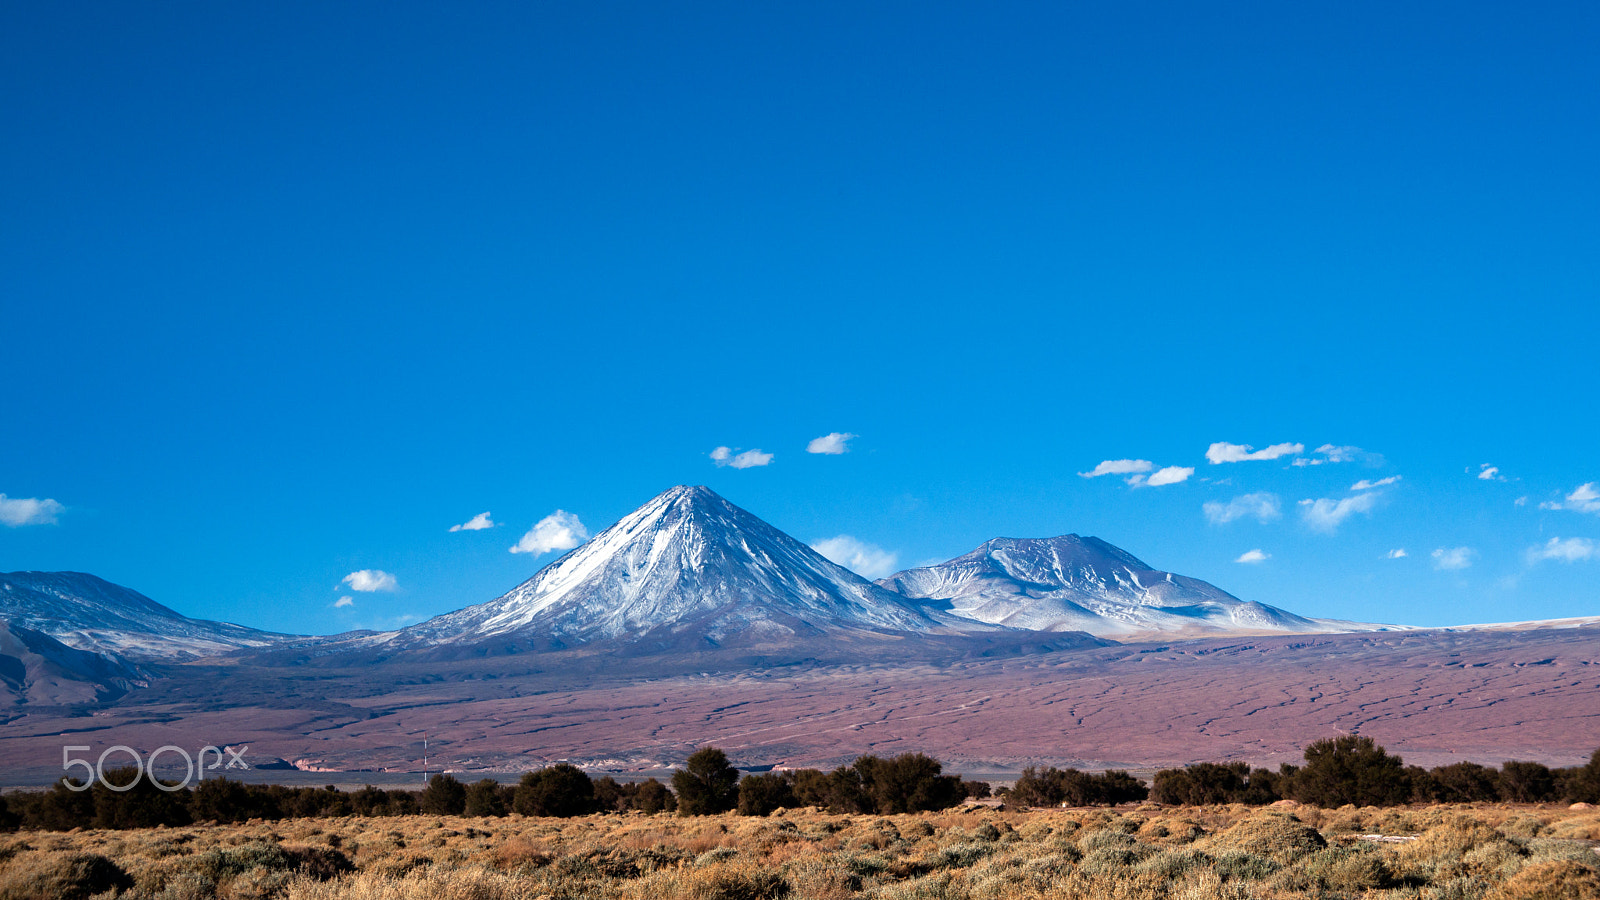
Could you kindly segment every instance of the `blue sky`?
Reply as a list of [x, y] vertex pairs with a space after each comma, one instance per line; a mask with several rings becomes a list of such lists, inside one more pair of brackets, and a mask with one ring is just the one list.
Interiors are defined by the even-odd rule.
[[[944, 560], [995, 536], [1099, 535], [1152, 563], [1303, 614], [1425, 625], [1600, 614], [1600, 386], [1600, 117], [1600, 9], [1590, 4], [933, 4], [583, 4], [430, 4], [9, 4], [0, 14], [0, 495], [0, 570], [82, 570], [131, 586], [187, 614], [303, 633], [386, 626], [492, 598], [532, 574], [582, 529], [596, 532], [669, 485], [701, 482], [803, 540], [868, 544], [861, 568]], [[1273, 458], [1211, 463], [1212, 445], [1299, 445]], [[765, 465], [717, 465], [717, 447], [769, 454]], [[1149, 472], [1082, 477], [1113, 460], [1148, 461]], [[806, 453], [813, 438], [850, 433], [839, 453]], [[488, 510], [497, 527], [450, 531]]]

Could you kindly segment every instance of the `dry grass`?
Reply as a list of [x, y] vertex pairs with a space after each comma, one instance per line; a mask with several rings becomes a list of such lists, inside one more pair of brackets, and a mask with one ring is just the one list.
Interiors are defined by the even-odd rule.
[[[1240, 805], [1171, 810], [1148, 805], [1137, 809], [1016, 812], [976, 809], [917, 816], [831, 816], [813, 810], [787, 811], [771, 818], [604, 815], [575, 819], [351, 818], [121, 832], [23, 833], [0, 837], [0, 900], [46, 897], [162, 900], [580, 900], [1075, 900], [1289, 900], [1293, 898], [1388, 900], [1529, 900], [1533, 898], [1600, 898], [1600, 859], [1592, 848], [1600, 832], [1600, 811], [1500, 805], [1380, 809], [1247, 808]], [[1358, 837], [1374, 833], [1416, 837], [1407, 843], [1375, 843]]]

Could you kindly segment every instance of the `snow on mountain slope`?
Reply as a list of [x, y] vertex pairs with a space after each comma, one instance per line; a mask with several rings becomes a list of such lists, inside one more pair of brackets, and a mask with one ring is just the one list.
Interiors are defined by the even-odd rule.
[[1204, 581], [1157, 570], [1123, 550], [1097, 538], [1072, 535], [1041, 539], [996, 538], [965, 555], [934, 566], [910, 569], [880, 580], [877, 584], [915, 600], [947, 602], [950, 613], [983, 622], [1039, 631], [1085, 631], [1097, 636], [1119, 639], [1170, 634], [1174, 636], [1226, 632], [1320, 632], [1374, 630], [1383, 626], [1309, 619], [1257, 602], [1244, 601]]
[[845, 569], [705, 487], [678, 486], [664, 492], [500, 598], [369, 640], [399, 648], [523, 637], [541, 645], [568, 646], [609, 639], [700, 642], [712, 646], [749, 646], [841, 630], [948, 634], [997, 631], [990, 625], [924, 608]]
[[75, 706], [115, 700], [134, 688], [146, 685], [148, 676], [136, 667], [111, 654], [91, 652], [70, 647], [43, 633], [0, 621], [0, 706]]
[[291, 637], [220, 622], [190, 619], [132, 590], [84, 573], [64, 572], [0, 572], [0, 621], [47, 634], [68, 646], [93, 652], [109, 652], [132, 659], [178, 661], [245, 648], [262, 648]]

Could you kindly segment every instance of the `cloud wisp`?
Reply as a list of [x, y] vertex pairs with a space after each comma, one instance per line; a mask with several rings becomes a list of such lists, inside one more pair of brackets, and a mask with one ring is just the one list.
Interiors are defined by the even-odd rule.
[[341, 580], [340, 585], [348, 585], [351, 590], [359, 592], [392, 592], [398, 589], [397, 579], [395, 575], [381, 570], [371, 569], [364, 569], [350, 573]]
[[895, 572], [898, 559], [897, 553], [857, 539], [846, 533], [811, 544], [812, 549], [831, 561], [869, 579], [881, 578]]
[[345, 608], [354, 606], [354, 601], [353, 597], [347, 595], [339, 597], [337, 601], [333, 604], [334, 608]]
[[1253, 518], [1262, 523], [1270, 522], [1281, 517], [1281, 503], [1277, 495], [1269, 492], [1256, 492], [1235, 497], [1226, 503], [1214, 501], [1204, 503], [1202, 509], [1208, 521], [1216, 525], [1225, 524], [1244, 518]]
[[1351, 497], [1335, 500], [1330, 498], [1306, 499], [1300, 501], [1301, 515], [1304, 522], [1313, 530], [1325, 533], [1335, 533], [1342, 523], [1351, 516], [1358, 513], [1370, 513], [1381, 493], [1369, 491]]
[[1566, 508], [1582, 512], [1594, 514], [1600, 514], [1600, 490], [1597, 490], [1595, 481], [1580, 485], [1572, 492], [1566, 496]]
[[710, 457], [718, 467], [729, 467], [737, 469], [743, 469], [767, 466], [772, 460], [775, 454], [762, 451], [758, 448], [736, 453], [734, 448], [723, 446], [718, 446], [711, 452]]
[[12, 528], [33, 525], [48, 525], [57, 524], [57, 517], [65, 510], [65, 506], [53, 499], [43, 498], [12, 498], [0, 493], [0, 523]]
[[1404, 548], [1397, 548], [1389, 551], [1386, 555], [1385, 559], [1398, 559], [1407, 558], [1409, 554], [1407, 552]]
[[1142, 482], [1142, 486], [1157, 487], [1181, 483], [1185, 481], [1195, 473], [1194, 467], [1168, 466], [1152, 473]]
[[1247, 551], [1239, 556], [1235, 561], [1236, 563], [1247, 564], [1259, 564], [1271, 558], [1271, 555], [1258, 548]]
[[835, 432], [812, 439], [807, 445], [806, 452], [810, 454], [839, 455], [849, 452], [848, 442], [859, 435], [851, 433], [841, 433]]
[[1102, 460], [1092, 471], [1078, 473], [1081, 478], [1094, 478], [1109, 475], [1126, 475], [1152, 472], [1155, 467], [1151, 461], [1139, 459]]
[[1476, 551], [1469, 547], [1462, 546], [1453, 548], [1438, 548], [1431, 553], [1434, 564], [1434, 568], [1443, 571], [1459, 571], [1470, 567]]
[[1384, 457], [1380, 454], [1370, 452], [1356, 446], [1324, 444], [1312, 451], [1319, 456], [1308, 456], [1295, 459], [1292, 463], [1293, 466], [1302, 467], [1351, 462], [1360, 462], [1370, 466], [1380, 466], [1384, 464]]
[[1565, 539], [1553, 537], [1544, 544], [1529, 548], [1526, 555], [1530, 564], [1550, 560], [1571, 563], [1593, 559], [1600, 559], [1600, 543], [1582, 537]]
[[548, 552], [569, 550], [578, 546], [588, 539], [590, 533], [576, 515], [559, 509], [540, 520], [509, 549], [511, 553], [527, 553], [538, 556]]
[[1351, 486], [1350, 490], [1354, 492], [1369, 490], [1397, 483], [1403, 479], [1399, 474], [1374, 481], [1364, 479], [1360, 480]]
[[475, 516], [466, 523], [455, 525], [449, 528], [450, 532], [487, 530], [496, 527], [498, 523], [492, 521], [490, 512], [486, 511]]
[[1234, 444], [1225, 442], [1217, 442], [1210, 445], [1205, 454], [1206, 459], [1213, 465], [1249, 461], [1271, 460], [1285, 456], [1302, 454], [1305, 449], [1302, 443], [1281, 443], [1268, 446], [1258, 451], [1254, 451], [1251, 445]]
[[1501, 475], [1498, 467], [1490, 464], [1480, 464], [1480, 471], [1476, 477], [1479, 480], [1492, 481], [1506, 481], [1507, 479]]

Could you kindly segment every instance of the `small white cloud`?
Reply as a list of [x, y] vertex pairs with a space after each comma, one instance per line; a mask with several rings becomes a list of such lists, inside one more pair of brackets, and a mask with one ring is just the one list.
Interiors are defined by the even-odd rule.
[[812, 454], [837, 455], [847, 453], [849, 449], [848, 441], [858, 436], [852, 433], [839, 433], [835, 432], [811, 440], [806, 447], [806, 452]]
[[833, 562], [869, 579], [880, 578], [896, 572], [897, 554], [847, 535], [840, 535], [811, 544], [812, 549]]
[[1205, 515], [1212, 524], [1225, 524], [1243, 518], [1252, 517], [1263, 523], [1278, 519], [1281, 515], [1280, 500], [1276, 495], [1268, 492], [1256, 492], [1235, 497], [1226, 503], [1213, 501], [1204, 503], [1202, 508]]
[[58, 515], [65, 511], [65, 507], [54, 499], [24, 498], [9, 498], [4, 494], [0, 494], [0, 523], [10, 527], [18, 527], [30, 525], [56, 524]]
[[1318, 457], [1302, 457], [1292, 461], [1294, 466], [1300, 467], [1351, 462], [1362, 462], [1371, 466], [1380, 466], [1384, 464], [1384, 457], [1380, 454], [1373, 453], [1356, 446], [1338, 446], [1330, 444], [1324, 444], [1315, 449], [1314, 453], [1322, 455]]
[[1252, 446], [1218, 442], [1210, 445], [1205, 455], [1211, 464], [1217, 464], [1259, 460], [1272, 460], [1284, 456], [1304, 453], [1304, 445], [1300, 443], [1282, 443], [1269, 446], [1259, 451], [1253, 451]]
[[1078, 473], [1080, 477], [1093, 478], [1108, 475], [1121, 475], [1150, 472], [1154, 468], [1154, 464], [1148, 460], [1136, 459], [1103, 460], [1091, 471]]
[[1600, 559], [1600, 543], [1584, 538], [1574, 538], [1564, 539], [1553, 537], [1544, 544], [1530, 548], [1527, 552], [1529, 564], [1545, 560], [1557, 560], [1568, 563], [1592, 559]]
[[1259, 564], [1271, 558], [1270, 554], [1266, 553], [1260, 549], [1252, 549], [1240, 555], [1235, 561], [1236, 563], [1249, 564]]
[[725, 446], [720, 446], [711, 451], [710, 458], [720, 467], [732, 467], [738, 469], [767, 466], [772, 460], [775, 454], [753, 449], [735, 454], [733, 449]]
[[475, 516], [465, 523], [449, 527], [449, 532], [474, 531], [494, 528], [498, 523], [492, 522], [490, 512], [486, 511]]
[[1596, 482], [1590, 482], [1582, 485], [1566, 496], [1566, 508], [1588, 513], [1595, 513], [1600, 514], [1600, 490], [1596, 490]]
[[1399, 559], [1408, 557], [1407, 551], [1403, 548], [1397, 548], [1388, 552], [1386, 556], [1387, 559]]
[[1467, 547], [1457, 547], [1455, 548], [1440, 548], [1433, 551], [1432, 555], [1435, 569], [1446, 571], [1462, 570], [1472, 566], [1472, 558], [1475, 554], [1474, 549]]
[[1307, 499], [1300, 501], [1302, 519], [1314, 530], [1329, 533], [1336, 531], [1343, 521], [1356, 513], [1370, 513], [1381, 493], [1367, 492], [1339, 500], [1327, 498], [1315, 499]]
[[343, 578], [340, 584], [347, 584], [351, 590], [362, 592], [391, 592], [397, 590], [397, 579], [393, 574], [378, 570], [367, 569], [353, 572]]
[[1488, 464], [1481, 464], [1480, 471], [1476, 477], [1479, 480], [1494, 481], [1505, 481], [1506, 479], [1500, 475], [1500, 470], [1495, 466]]
[[1152, 473], [1144, 483], [1145, 486], [1156, 487], [1182, 483], [1195, 473], [1195, 469], [1191, 467], [1169, 466]]
[[1403, 480], [1401, 475], [1390, 476], [1376, 481], [1371, 481], [1364, 479], [1360, 480], [1350, 487], [1350, 491], [1364, 491], [1393, 484]]
[[350, 596], [342, 596], [332, 605], [336, 608], [350, 607], [354, 605], [354, 599]]
[[559, 509], [537, 522], [509, 551], [513, 553], [528, 553], [538, 556], [548, 552], [570, 550], [582, 544], [589, 536], [587, 529], [576, 515]]
[[1528, 496], [1521, 496], [1514, 501], [1514, 505], [1518, 507], [1526, 506], [1529, 500]]

